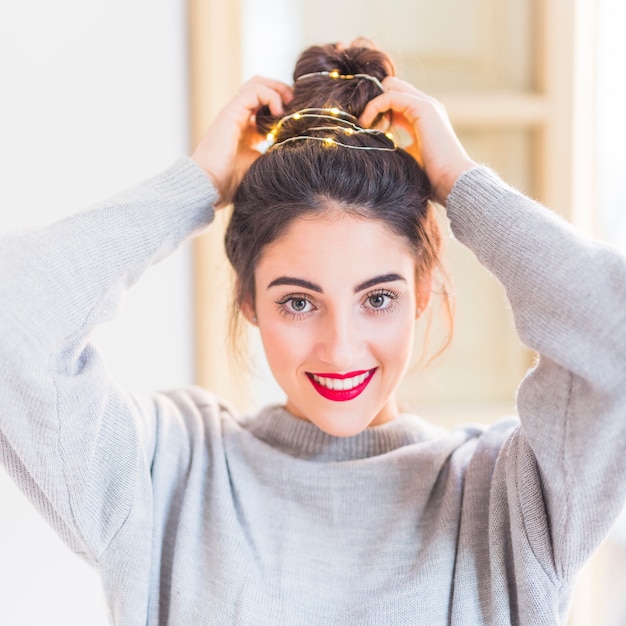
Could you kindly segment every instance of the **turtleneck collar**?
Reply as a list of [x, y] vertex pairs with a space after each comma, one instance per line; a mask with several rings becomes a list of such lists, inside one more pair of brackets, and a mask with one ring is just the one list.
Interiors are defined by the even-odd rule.
[[268, 406], [256, 416], [245, 420], [243, 426], [252, 434], [269, 445], [297, 458], [318, 461], [347, 461], [367, 458], [384, 454], [398, 448], [429, 439], [433, 436], [433, 427], [419, 417], [409, 414], [402, 414], [390, 422], [376, 426], [369, 427], [360, 433], [350, 437], [338, 437], [324, 432], [311, 422], [295, 417], [282, 406]]

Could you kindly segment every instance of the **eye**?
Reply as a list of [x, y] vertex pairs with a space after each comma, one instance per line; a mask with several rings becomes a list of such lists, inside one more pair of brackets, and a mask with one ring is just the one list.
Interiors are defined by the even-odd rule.
[[368, 300], [369, 304], [374, 308], [381, 308], [385, 305], [386, 301], [386, 297], [382, 294], [376, 294], [369, 297]]
[[289, 302], [291, 307], [294, 311], [298, 313], [305, 312], [308, 304], [310, 304], [306, 299], [300, 298], [292, 298]]
[[285, 317], [295, 319], [302, 317], [315, 310], [315, 306], [308, 297], [303, 294], [290, 294], [275, 302], [279, 307], [279, 312]]
[[395, 302], [399, 297], [399, 293], [384, 289], [380, 289], [366, 295], [363, 305], [367, 310], [373, 313], [379, 314], [391, 312], [394, 308]]

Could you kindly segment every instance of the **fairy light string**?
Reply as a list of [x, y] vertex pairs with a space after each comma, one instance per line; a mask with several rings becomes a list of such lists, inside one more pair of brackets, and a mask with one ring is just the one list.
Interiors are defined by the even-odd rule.
[[[360, 126], [356, 123], [356, 117], [336, 107], [327, 108], [308, 108], [302, 109], [285, 116], [279, 120], [266, 136], [266, 150], [274, 149], [282, 145], [296, 141], [310, 140], [322, 142], [329, 146], [340, 146], [350, 149], [380, 151], [395, 151], [397, 147], [394, 137], [391, 133], [375, 129], [367, 129]], [[379, 136], [383, 135], [392, 143], [394, 147], [374, 146], [361, 146], [344, 143], [331, 136], [321, 136], [302, 133], [279, 141], [276, 139], [282, 127], [288, 122], [302, 120], [300, 119], [312, 118], [322, 120], [332, 120], [334, 124], [313, 126], [307, 128], [307, 132], [342, 132], [347, 135], [364, 134]]]
[[324, 144], [328, 146], [338, 146], [350, 149], [369, 151], [382, 151], [395, 152], [398, 148], [384, 147], [351, 145], [337, 140], [329, 136], [323, 137], [308, 135], [300, 135], [291, 137], [284, 140], [273, 145], [270, 149], [272, 149], [285, 144], [297, 141], [306, 140], [322, 142]]
[[[394, 151], [398, 149], [393, 134], [376, 129], [365, 129], [358, 125], [356, 117], [336, 107], [328, 108], [305, 108], [285, 116], [279, 120], [267, 135], [263, 148], [267, 151], [291, 142], [307, 140], [319, 141], [329, 146], [335, 145], [350, 149], [382, 151]], [[330, 126], [314, 126], [307, 129], [308, 133], [328, 131], [336, 133], [341, 131], [347, 135], [362, 134], [383, 135], [392, 143], [393, 147], [375, 146], [363, 146], [353, 145], [339, 141], [333, 136], [320, 136], [303, 133], [289, 137], [280, 141], [275, 141], [283, 125], [293, 120], [297, 121], [304, 118], [316, 118], [322, 120], [332, 120], [334, 124]], [[296, 77], [295, 82], [318, 77], [323, 77], [332, 80], [366, 80], [372, 82], [384, 93], [385, 90], [380, 80], [376, 77], [365, 73], [343, 74], [337, 69], [329, 71], [310, 72]]]
[[333, 70], [331, 71], [322, 71], [306, 73], [296, 78], [296, 82], [320, 76], [327, 77], [333, 80], [344, 80], [365, 79], [375, 84], [384, 93], [384, 88], [380, 80], [374, 76], [365, 73], [349, 74], [343, 74], [338, 70]]

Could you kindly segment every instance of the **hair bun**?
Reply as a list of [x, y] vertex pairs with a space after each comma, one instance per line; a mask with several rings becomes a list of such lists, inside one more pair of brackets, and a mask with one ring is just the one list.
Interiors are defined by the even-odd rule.
[[[338, 80], [319, 73], [337, 71], [341, 75], [350, 75], [365, 74], [381, 81], [386, 77], [395, 73], [393, 64], [389, 57], [367, 40], [359, 38], [346, 47], [339, 44], [331, 44], [311, 46], [300, 55], [294, 70], [294, 97], [285, 113], [286, 115], [306, 108], [325, 108], [336, 107], [358, 118], [369, 101], [380, 94], [380, 87], [373, 80], [356, 77], [350, 80]], [[256, 115], [258, 131], [265, 135], [276, 122], [276, 118], [272, 116], [267, 107], [263, 107]], [[306, 75], [304, 79], [298, 80]]]
[[372, 43], [365, 39], [358, 39], [351, 43], [348, 47], [344, 47], [340, 44], [330, 44], [310, 47], [301, 54], [296, 64], [293, 77], [295, 82], [302, 75], [316, 72], [337, 70], [343, 74], [369, 74], [381, 81], [387, 76], [395, 74], [393, 64], [387, 55], [375, 47]]

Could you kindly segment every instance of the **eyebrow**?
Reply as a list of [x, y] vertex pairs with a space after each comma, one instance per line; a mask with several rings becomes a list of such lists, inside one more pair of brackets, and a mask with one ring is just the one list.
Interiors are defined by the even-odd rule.
[[405, 278], [399, 274], [395, 273], [390, 273], [371, 278], [357, 285], [354, 289], [354, 293], [357, 293], [365, 289], [372, 287], [381, 283], [400, 281], [407, 282]]
[[283, 276], [273, 280], [268, 286], [268, 289], [275, 286], [287, 285], [303, 287], [319, 293], [323, 293], [321, 286], [306, 280], [293, 277]]
[[[267, 288], [286, 285], [302, 287], [319, 293], [323, 293], [321, 286], [306, 280], [294, 277], [282, 276], [271, 281]], [[399, 274], [395, 273], [390, 273], [371, 278], [355, 286], [354, 293], [357, 293], [363, 290], [374, 286], [383, 283], [399, 281], [407, 282], [405, 278]]]

